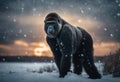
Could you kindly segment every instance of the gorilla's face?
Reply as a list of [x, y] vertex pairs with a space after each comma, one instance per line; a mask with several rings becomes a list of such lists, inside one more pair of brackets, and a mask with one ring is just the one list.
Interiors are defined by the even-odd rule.
[[45, 23], [45, 30], [47, 34], [47, 36], [51, 38], [55, 38], [58, 34], [60, 32], [62, 24], [61, 26], [61, 24], [58, 20], [50, 19], [48, 20], [46, 20]]

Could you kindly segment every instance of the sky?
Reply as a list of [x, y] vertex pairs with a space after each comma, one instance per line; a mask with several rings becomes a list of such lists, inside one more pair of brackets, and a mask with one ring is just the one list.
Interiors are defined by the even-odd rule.
[[52, 53], [45, 39], [46, 35], [44, 31], [44, 19], [47, 14], [51, 12], [55, 12], [59, 14], [62, 18], [71, 24], [75, 26], [78, 26], [84, 29], [91, 34], [92, 37], [94, 42], [94, 55], [96, 56], [100, 56], [107, 55], [114, 52], [119, 48], [120, 48], [120, 0], [0, 0], [0, 56], [48, 56], [52, 57]]

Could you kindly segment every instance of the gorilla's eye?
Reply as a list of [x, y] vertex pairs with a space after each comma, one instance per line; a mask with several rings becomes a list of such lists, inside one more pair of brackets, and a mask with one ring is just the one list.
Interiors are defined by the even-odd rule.
[[47, 21], [44, 23], [49, 24], [54, 24], [58, 22], [54, 21]]
[[59, 24], [60, 22], [59, 18], [58, 20], [57, 20]]

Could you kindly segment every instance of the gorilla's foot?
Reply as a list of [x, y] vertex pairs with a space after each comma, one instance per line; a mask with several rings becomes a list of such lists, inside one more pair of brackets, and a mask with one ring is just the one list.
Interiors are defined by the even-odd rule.
[[87, 78], [94, 79], [101, 79], [102, 77], [100, 74], [96, 76], [91, 76]]
[[66, 75], [62, 76], [64, 75], [60, 75], [59, 78], [64, 78], [65, 76]]
[[81, 72], [74, 72], [75, 74], [80, 75], [81, 75]]

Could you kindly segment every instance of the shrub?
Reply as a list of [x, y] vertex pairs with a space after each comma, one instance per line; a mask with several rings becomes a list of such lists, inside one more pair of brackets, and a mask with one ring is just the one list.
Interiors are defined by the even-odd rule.
[[115, 77], [120, 77], [120, 49], [118, 49], [115, 53], [111, 54], [110, 52], [110, 55], [106, 56], [105, 55], [103, 62], [104, 60], [104, 67], [103, 74], [112, 74], [114, 78]]

